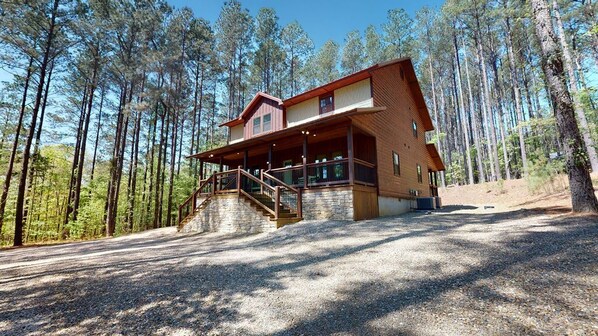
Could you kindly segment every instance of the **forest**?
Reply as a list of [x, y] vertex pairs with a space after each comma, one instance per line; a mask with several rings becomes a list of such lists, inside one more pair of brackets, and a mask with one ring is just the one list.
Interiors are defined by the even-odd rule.
[[[471, 184], [528, 177], [544, 180], [566, 170], [562, 141], [558, 134], [549, 80], [542, 70], [542, 49], [535, 31], [530, 2], [509, 0], [449, 0], [440, 8], [424, 7], [412, 16], [400, 8], [389, 10], [385, 24], [348, 32], [342, 44], [329, 40], [317, 49], [298, 19], [282, 27], [274, 8], [261, 8], [255, 17], [237, 0], [226, 1], [216, 22], [209, 22], [187, 8], [176, 9], [163, 0], [32, 0], [24, 1], [0, 1], [0, 67], [13, 78], [0, 84], [0, 172], [3, 185], [0, 201], [0, 245], [18, 245], [67, 239], [74, 240], [110, 236], [175, 225], [178, 205], [198, 186], [199, 166], [188, 155], [224, 145], [228, 135], [218, 125], [237, 116], [258, 90], [284, 99], [369, 66], [398, 57], [412, 57], [435, 128], [428, 140], [435, 143], [448, 169], [441, 179], [442, 185]], [[580, 154], [594, 172], [598, 171], [597, 134], [598, 29], [597, 4], [589, 0], [564, 1], [549, 0], [550, 18], [563, 59], [565, 81], [574, 103], [575, 115], [585, 148]]]

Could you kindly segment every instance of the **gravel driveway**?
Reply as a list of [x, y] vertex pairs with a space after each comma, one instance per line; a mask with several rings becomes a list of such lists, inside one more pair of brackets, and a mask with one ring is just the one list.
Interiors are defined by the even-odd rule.
[[0, 251], [0, 335], [46, 334], [271, 335], [412, 335], [549, 334], [598, 335], [598, 218], [544, 214], [528, 210], [504, 211], [452, 207], [437, 213], [411, 213], [403, 216], [356, 222], [322, 221], [301, 222], [269, 234], [234, 236], [218, 234], [180, 234], [169, 228], [107, 240]]

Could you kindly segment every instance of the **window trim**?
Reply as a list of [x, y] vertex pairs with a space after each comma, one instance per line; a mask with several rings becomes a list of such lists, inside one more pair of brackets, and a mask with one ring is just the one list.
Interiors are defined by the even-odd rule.
[[[396, 151], [392, 151], [392, 159], [393, 169], [393, 173], [395, 176], [399, 176], [401, 175], [400, 168], [400, 156]], [[396, 165], [395, 162], [395, 156], [397, 160]]]
[[[319, 101], [318, 99], [319, 105], [319, 113], [320, 115], [324, 114], [329, 113], [335, 110], [334, 92], [332, 92], [319, 96]], [[331, 106], [331, 110], [323, 112], [322, 105], [322, 101], [327, 98], [331, 98], [331, 102], [332, 102]]]
[[423, 183], [423, 178], [421, 165], [418, 162], [416, 165], [416, 169], [417, 173], [418, 183]]

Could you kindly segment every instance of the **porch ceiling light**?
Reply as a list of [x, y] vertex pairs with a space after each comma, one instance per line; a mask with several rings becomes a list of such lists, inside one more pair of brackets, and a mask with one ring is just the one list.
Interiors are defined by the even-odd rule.
[[213, 154], [210, 154], [210, 158], [214, 156]]

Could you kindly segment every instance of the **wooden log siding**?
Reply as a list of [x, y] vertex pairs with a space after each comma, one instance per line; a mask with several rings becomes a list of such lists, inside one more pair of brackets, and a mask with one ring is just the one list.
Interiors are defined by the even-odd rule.
[[[374, 106], [386, 106], [387, 110], [372, 115], [351, 117], [357, 126], [376, 136], [376, 141], [378, 180], [385, 182], [378, 185], [380, 196], [411, 198], [409, 190], [419, 190], [423, 196], [429, 195], [429, 180], [427, 174], [423, 174], [423, 183], [418, 183], [417, 170], [417, 163], [426, 169], [429, 154], [426, 148], [423, 123], [419, 113], [408, 81], [415, 81], [416, 77], [410, 78], [405, 70], [404, 80], [400, 78], [401, 64], [395, 64], [372, 71], [372, 81]], [[392, 151], [396, 151], [400, 155], [401, 161], [401, 176], [394, 175], [392, 159]], [[417, 121], [419, 134], [417, 138], [413, 137], [412, 120]]]
[[[256, 106], [250, 113], [249, 117], [244, 123], [244, 139], [248, 139], [254, 136], [258, 136], [264, 134], [281, 130], [283, 127], [283, 114], [282, 107], [276, 102], [270, 99], [262, 98], [260, 102]], [[266, 132], [261, 132], [258, 134], [253, 134], [253, 119], [260, 117], [260, 129], [263, 125], [263, 115], [271, 114], [271, 130]]]

